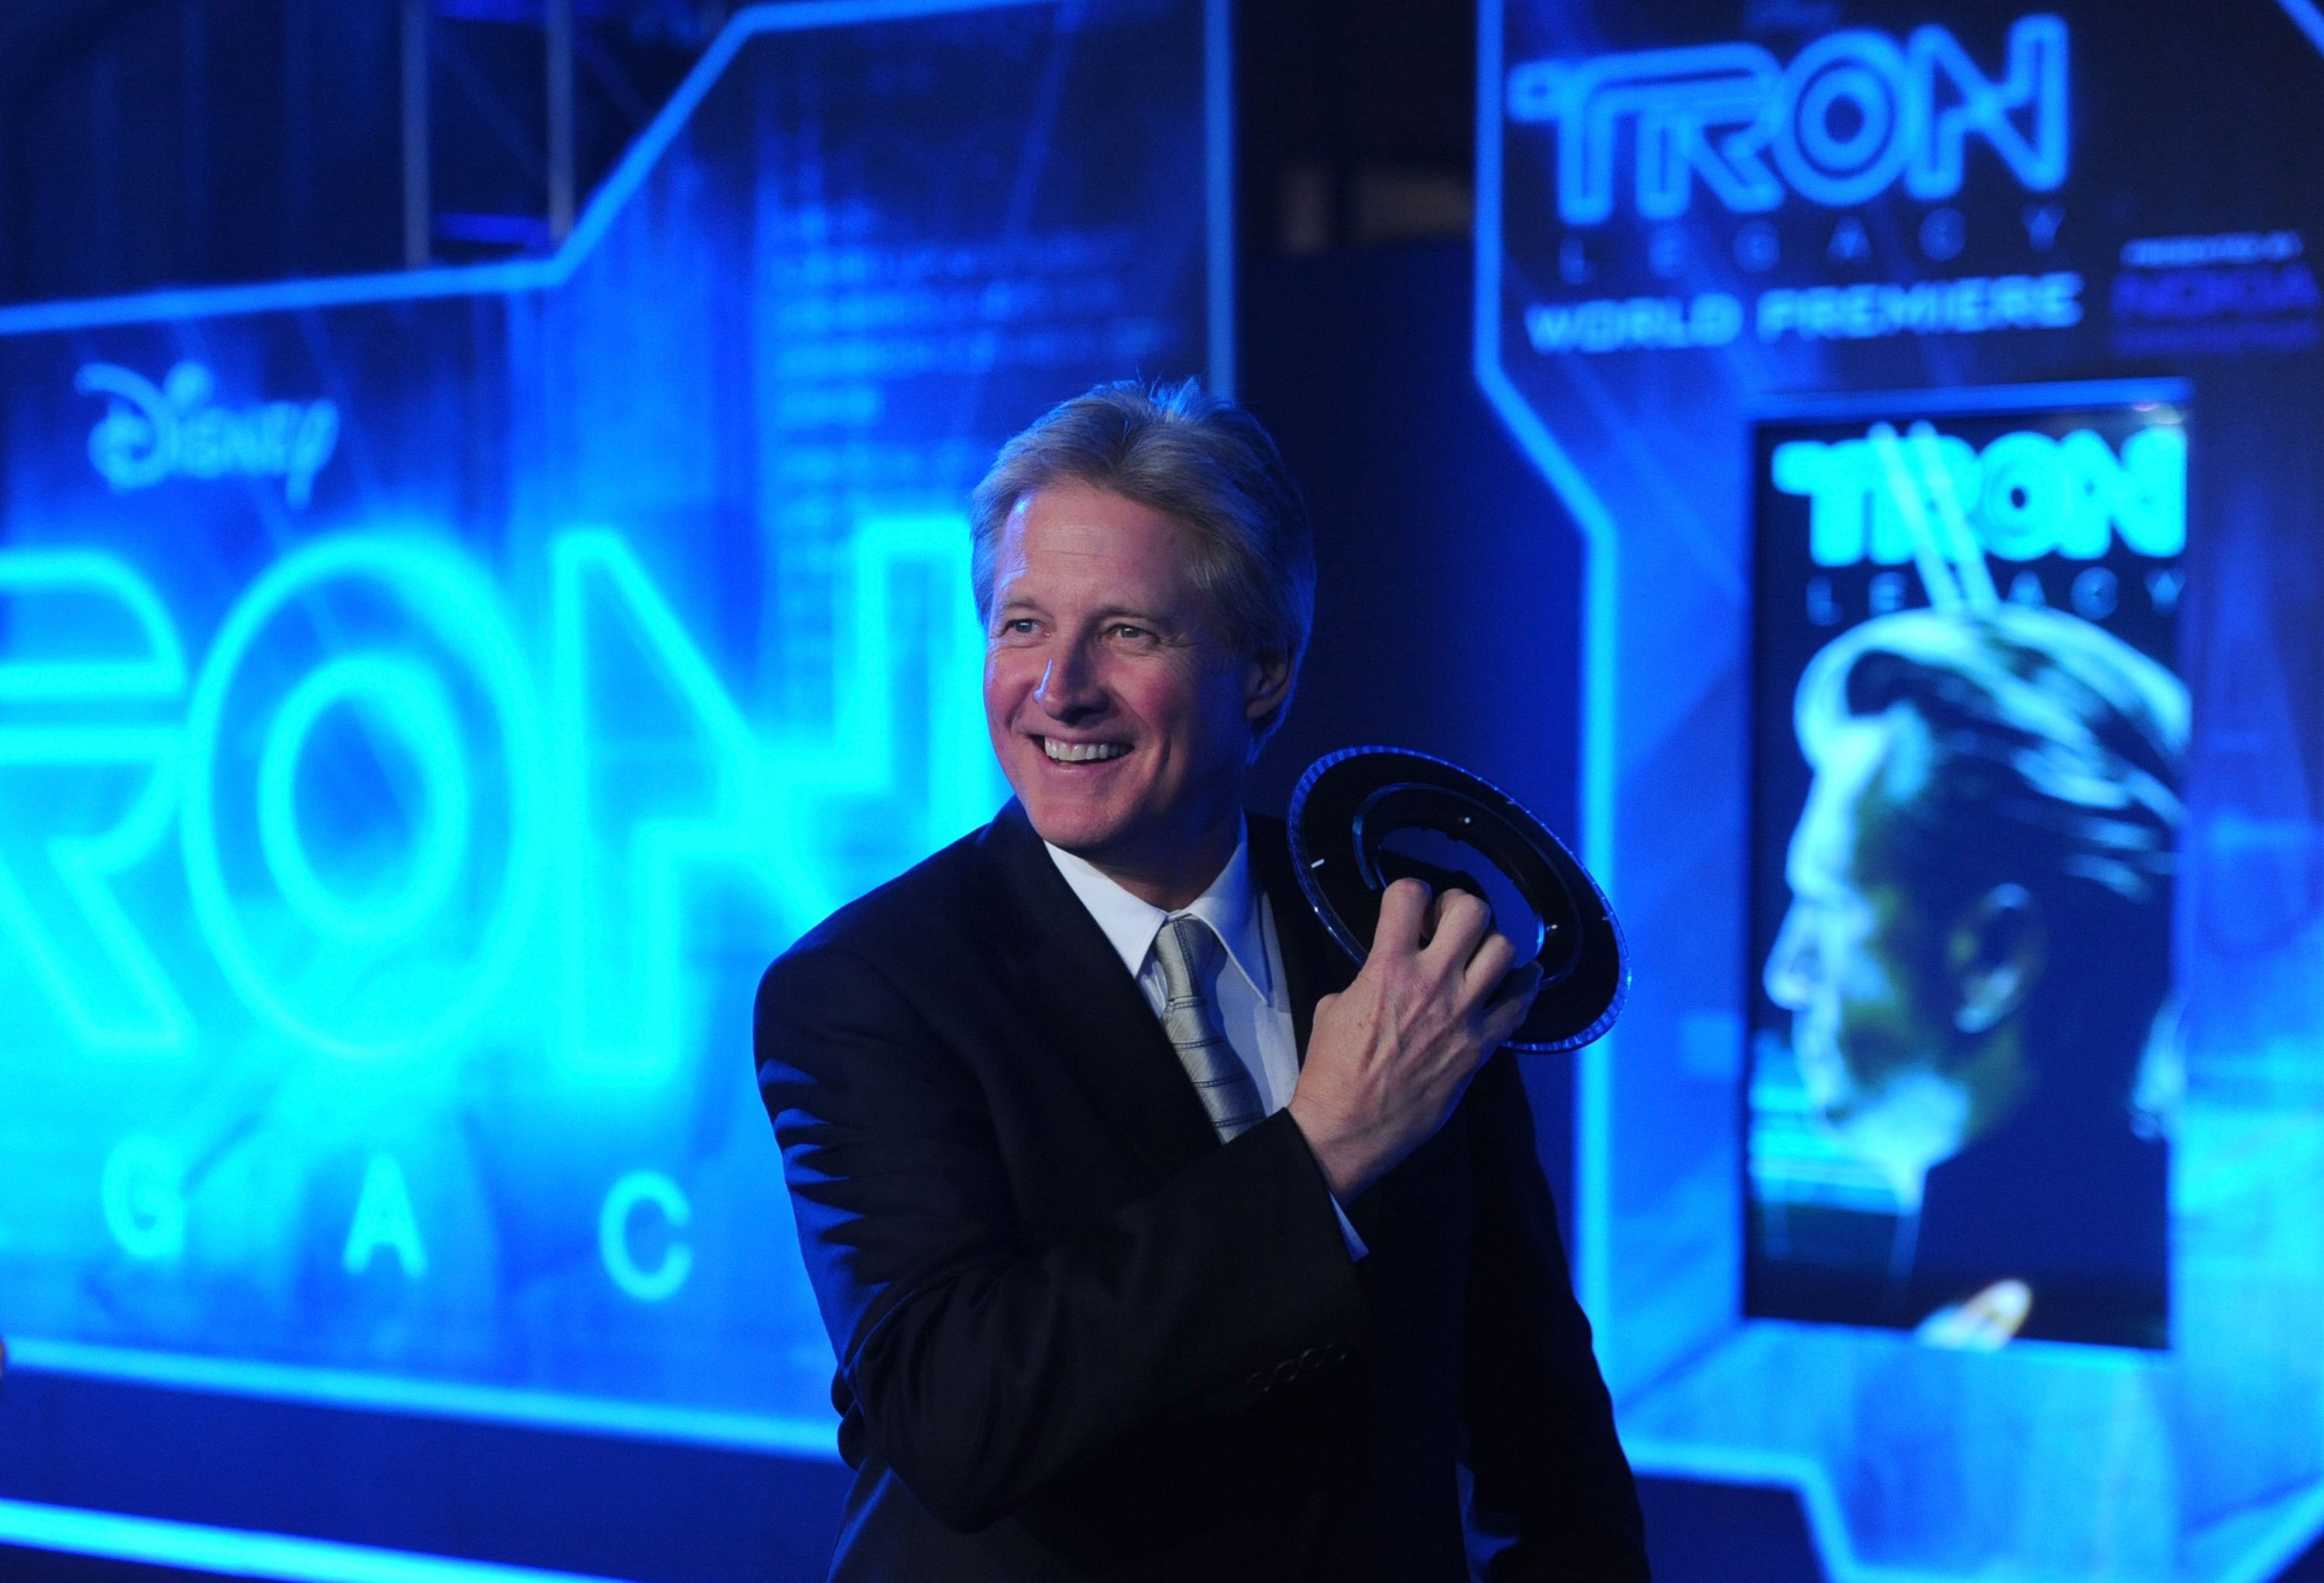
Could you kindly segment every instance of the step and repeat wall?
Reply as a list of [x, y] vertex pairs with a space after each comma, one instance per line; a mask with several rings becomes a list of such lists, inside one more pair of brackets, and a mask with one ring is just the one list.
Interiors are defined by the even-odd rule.
[[1586, 537], [1583, 837], [1631, 934], [1638, 982], [1623, 1025], [1579, 1070], [1576, 1269], [1640, 1469], [1798, 1489], [1825, 1565], [1836, 1578], [2265, 1579], [2308, 1545], [2324, 1514], [2324, 889], [2312, 786], [2324, 741], [2324, 664], [2315, 639], [2324, 557], [2324, 356], [2318, 345], [2324, 198], [2306, 154], [2324, 129], [2324, 18], [2308, 0], [2228, 0], [2216, 6], [1759, 0], [1700, 5], [1488, 0], [1481, 10], [1477, 378]]
[[984, 741], [964, 502], [1000, 442], [1058, 397], [1127, 373], [1226, 375], [1222, 9], [1194, 0], [1153, 3], [765, 6], [730, 25], [554, 255], [513, 263], [0, 311], [0, 1318], [17, 1366], [171, 1385], [832, 1454], [828, 1348], [800, 1266], [778, 1156], [753, 1085], [747, 1021], [764, 962], [832, 908], [985, 820], [1006, 795]]

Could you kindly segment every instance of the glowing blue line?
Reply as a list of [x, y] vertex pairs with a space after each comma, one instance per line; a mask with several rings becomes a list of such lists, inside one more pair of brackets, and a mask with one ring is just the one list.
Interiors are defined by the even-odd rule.
[[2223, 1574], [2218, 1583], [2270, 1583], [2299, 1559], [2324, 1526], [2324, 1487], [2311, 1487], [2278, 1522], [2265, 1538], [2256, 1542], [2240, 1561]]
[[1204, 33], [1209, 387], [1213, 393], [1231, 400], [1236, 382], [1234, 251], [1231, 0], [1205, 0]]
[[[1818, 1554], [1834, 1583], [1958, 1583], [1959, 1574], [1871, 1565], [1858, 1559], [1840, 1504], [1823, 1466], [1805, 1455], [1707, 1447], [1697, 1444], [1625, 1438], [1624, 1448], [1634, 1469], [1658, 1476], [1728, 1485], [1790, 1489], [1798, 1496]], [[2011, 1583], [2033, 1583], [2018, 1575], [2009, 1575]]]
[[1752, 405], [1751, 417], [1759, 419], [1813, 420], [1941, 416], [1968, 413], [2045, 412], [2066, 407], [2126, 405], [2144, 401], [2180, 403], [2190, 399], [2192, 388], [2188, 380], [2172, 378], [2132, 378], [2126, 379], [1881, 392], [1831, 391], [1764, 398]]
[[584, 1396], [94, 1345], [11, 1336], [8, 1348], [14, 1367], [38, 1373], [109, 1378], [171, 1388], [419, 1415], [512, 1423], [643, 1440], [700, 1443], [825, 1460], [837, 1459], [834, 1422], [629, 1403]]
[[[1582, 832], [1585, 863], [1610, 898], [1618, 897], [1614, 830], [1618, 766], [1616, 683], [1619, 544], [1610, 529], [1585, 538], [1582, 549], [1585, 559], [1582, 690]], [[1580, 1300], [1603, 1324], [1612, 1317], [1613, 1081], [1616, 1033], [1603, 1036], [1581, 1051], [1576, 1077], [1576, 1180], [1574, 1188]]]
[[1008, 8], [1043, 0], [796, 0], [790, 4], [757, 5], [737, 14], [717, 36], [586, 207], [568, 239], [552, 258], [559, 282], [568, 278], [641, 187], [745, 42], [757, 35]]
[[546, 261], [529, 260], [374, 274], [165, 290], [121, 297], [26, 304], [0, 308], [0, 336], [125, 324], [226, 317], [231, 315], [493, 293], [512, 295], [549, 284]]
[[[1477, 115], [1477, 216], [1471, 369], [1489, 401], [1570, 513], [1582, 534], [1584, 566], [1583, 704], [1581, 726], [1582, 840], [1584, 864], [1617, 903], [1615, 858], [1617, 538], [1612, 514], [1499, 365], [1502, 244], [1502, 0], [1480, 0]], [[1578, 1300], [1601, 1330], [1610, 1316], [1611, 1038], [1586, 1046], [1577, 1061], [1573, 1272]], [[1600, 1354], [1612, 1349], [1601, 1336]]]
[[339, 277], [153, 291], [111, 298], [72, 299], [0, 308], [0, 336], [94, 327], [469, 295], [512, 294], [551, 288], [567, 281], [635, 194], [747, 40], [763, 34], [1002, 9], [1055, 0], [796, 0], [792, 4], [757, 5], [733, 17], [594, 196], [563, 245], [544, 258]]
[[[1625, 1435], [1624, 1449], [1634, 1469], [1647, 1475], [1703, 1482], [1787, 1489], [1797, 1495], [1819, 1559], [1833, 1583], [1958, 1583], [1963, 1573], [1876, 1565], [1860, 1558], [1826, 1465], [1809, 1453]], [[2153, 1356], [2115, 1348], [2038, 1340], [2013, 1341], [2011, 1352], [2041, 1351], [2048, 1367], [2163, 1378], [2168, 1367]], [[2217, 1583], [2264, 1583], [2304, 1544], [2324, 1513], [2324, 1491], [2303, 1502], [2279, 1524], [2264, 1553], [2274, 1559], [2265, 1566], [2246, 1562]], [[2058, 1575], [1980, 1569], [1975, 1575], [1994, 1583], [2070, 1583]], [[1736, 1334], [1812, 1329], [1796, 1321], [1755, 1321], [1745, 1323]]]
[[602, 1577], [423, 1553], [252, 1530], [244, 1530], [0, 1497], [0, 1542], [34, 1549], [290, 1583], [612, 1583]]
[[2324, 52], [2324, 13], [2320, 13], [2314, 0], [2277, 0], [2280, 6], [2320, 52]]

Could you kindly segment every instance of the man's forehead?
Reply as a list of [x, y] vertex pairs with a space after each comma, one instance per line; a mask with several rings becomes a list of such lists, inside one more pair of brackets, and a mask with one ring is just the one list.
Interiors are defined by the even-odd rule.
[[1053, 515], [1032, 526], [1023, 511], [1012, 512], [1003, 538], [1003, 560], [1021, 566], [1036, 545], [1046, 556], [1107, 559], [1120, 555], [1135, 535], [1136, 529], [1119, 522], [1111, 522], [1078, 513]]
[[1815, 786], [1823, 795], [1856, 801], [1886, 766], [1893, 741], [1892, 722], [1885, 717], [1853, 721], [1822, 737], [1814, 760]]
[[1888, 721], [1855, 722], [1824, 738], [1804, 807], [1794, 835], [1786, 866], [1795, 889], [1808, 884], [1827, 887], [1852, 882], [1865, 824], [1876, 817], [1885, 796], [1880, 786], [1894, 741]]
[[1059, 484], [1034, 491], [1020, 498], [1005, 520], [996, 549], [994, 579], [1002, 597], [1036, 595], [1045, 588], [1077, 599], [1120, 594], [1139, 604], [1177, 600], [1193, 594], [1191, 533], [1170, 515], [1115, 492], [1081, 484]]
[[1009, 525], [1022, 525], [1035, 519], [1047, 525], [1100, 526], [1115, 529], [1150, 527], [1167, 531], [1184, 527], [1174, 514], [1117, 490], [1066, 478], [1025, 492], [1013, 504], [1007, 519]]

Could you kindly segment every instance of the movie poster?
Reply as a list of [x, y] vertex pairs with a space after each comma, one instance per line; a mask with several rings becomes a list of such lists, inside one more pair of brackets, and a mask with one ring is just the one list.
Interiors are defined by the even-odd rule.
[[2172, 897], [2183, 806], [2189, 705], [2175, 645], [2183, 581], [2188, 434], [2182, 403], [2162, 400], [1948, 416], [1858, 406], [1847, 420], [1762, 422], [1757, 429], [1746, 1311], [1754, 1316], [1907, 1329], [1939, 1345], [1993, 1348], [2015, 1337], [2157, 1348], [2169, 1345], [2168, 1174], [2172, 1111], [2181, 1081], [2172, 967]]

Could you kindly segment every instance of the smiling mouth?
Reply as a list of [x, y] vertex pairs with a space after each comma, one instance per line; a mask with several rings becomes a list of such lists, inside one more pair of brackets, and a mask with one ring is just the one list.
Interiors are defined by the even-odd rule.
[[1046, 736], [1038, 738], [1046, 755], [1054, 763], [1078, 763], [1104, 761], [1126, 755], [1130, 750], [1130, 744], [1115, 742], [1066, 742]]

